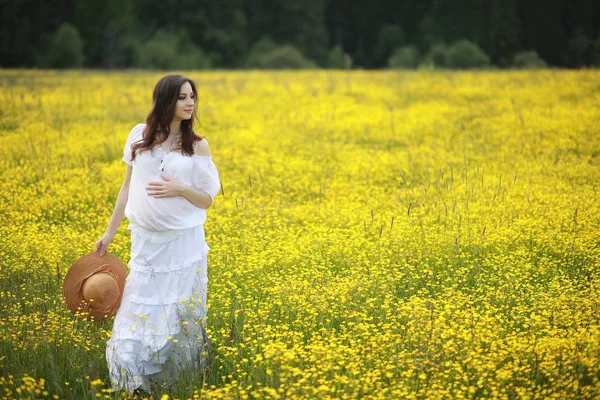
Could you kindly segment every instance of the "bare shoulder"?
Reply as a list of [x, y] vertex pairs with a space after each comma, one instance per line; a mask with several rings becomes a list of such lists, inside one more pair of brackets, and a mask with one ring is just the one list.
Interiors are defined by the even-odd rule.
[[205, 137], [200, 140], [201, 141], [196, 141], [194, 144], [194, 154], [202, 156], [211, 156], [210, 151], [209, 144], [206, 138]]

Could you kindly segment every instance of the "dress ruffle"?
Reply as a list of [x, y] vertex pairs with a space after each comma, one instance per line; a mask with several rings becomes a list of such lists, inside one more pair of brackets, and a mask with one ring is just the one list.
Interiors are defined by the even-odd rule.
[[170, 241], [159, 243], [148, 241], [144, 232], [132, 230], [130, 268], [120, 306], [116, 314], [111, 337], [107, 343], [106, 354], [113, 390], [124, 388], [130, 392], [140, 387], [150, 392], [150, 379], [169, 384], [184, 370], [201, 371], [205, 366], [209, 343], [206, 333], [207, 299], [207, 256], [210, 249], [204, 239], [204, 229], [201, 225], [190, 229]]
[[129, 263], [131, 269], [136, 271], [145, 272], [167, 272], [181, 269], [193, 262], [200, 260], [207, 256], [210, 249], [205, 240], [203, 225], [200, 226], [182, 230], [173, 239], [165, 240], [172, 235], [168, 233], [145, 231], [138, 227], [131, 227], [131, 259]]
[[201, 246], [202, 248], [200, 249], [198, 254], [190, 257], [178, 260], [176, 263], [168, 264], [153, 263], [148, 261], [148, 260], [145, 256], [143, 264], [138, 261], [129, 261], [130, 270], [133, 271], [145, 273], [152, 273], [177, 272], [187, 268], [193, 263], [201, 260], [206, 257], [210, 249], [206, 244]]
[[167, 231], [153, 231], [147, 230], [133, 223], [128, 224], [128, 229], [138, 234], [142, 237], [147, 241], [153, 243], [165, 243], [174, 239], [184, 234], [190, 230], [190, 228], [175, 230], [175, 229]]

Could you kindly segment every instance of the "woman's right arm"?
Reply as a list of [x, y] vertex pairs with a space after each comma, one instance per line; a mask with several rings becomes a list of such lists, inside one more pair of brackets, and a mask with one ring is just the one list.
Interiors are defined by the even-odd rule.
[[119, 191], [114, 210], [105, 232], [101, 239], [96, 243], [94, 251], [99, 251], [101, 256], [107, 251], [107, 247], [114, 237], [118, 228], [123, 220], [125, 211], [125, 207], [127, 203], [132, 171], [133, 167], [128, 165], [126, 171], [126, 175], [123, 183]]

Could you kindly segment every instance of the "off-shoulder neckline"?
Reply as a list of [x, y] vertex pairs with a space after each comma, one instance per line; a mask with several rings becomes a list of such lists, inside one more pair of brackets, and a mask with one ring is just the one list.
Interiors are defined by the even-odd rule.
[[[191, 156], [185, 155], [178, 151], [171, 151], [167, 152], [159, 146], [154, 146], [151, 150], [156, 148], [162, 151], [166, 154], [178, 154], [185, 157], [195, 157], [208, 159], [212, 159], [212, 155], [208, 156], [202, 155], [192, 154]], [[145, 123], [141, 123], [137, 125], [139, 126], [143, 125], [145, 128], [146, 124]], [[143, 138], [143, 130], [141, 130], [142, 134], [142, 140]]]
[[208, 156], [202, 156], [199, 154], [191, 154], [193, 155], [189, 156], [186, 154], [181, 154], [181, 152], [177, 151], [164, 151], [162, 147], [158, 146], [159, 147], [154, 147], [149, 150], [151, 151], [157, 149], [161, 151], [166, 155], [169, 154], [178, 154], [183, 157], [187, 157], [192, 158], [197, 157], [201, 159], [208, 160], [212, 160], [212, 155]]
[[199, 154], [193, 154], [190, 156], [189, 156], [186, 154], [181, 154], [181, 152], [177, 151], [164, 151], [159, 145], [158, 149], [162, 150], [164, 154], [178, 154], [183, 157], [190, 157], [207, 158], [209, 159], [213, 157], [211, 156], [202, 156]]

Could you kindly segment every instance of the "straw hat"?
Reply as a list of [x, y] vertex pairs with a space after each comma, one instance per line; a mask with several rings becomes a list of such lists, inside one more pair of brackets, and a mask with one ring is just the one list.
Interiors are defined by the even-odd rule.
[[63, 293], [68, 309], [74, 314], [78, 312], [86, 319], [98, 321], [114, 315], [119, 307], [124, 289], [126, 277], [128, 273], [123, 263], [115, 256], [107, 252], [100, 256], [98, 252], [94, 251], [77, 259], [66, 274], [63, 284]]

